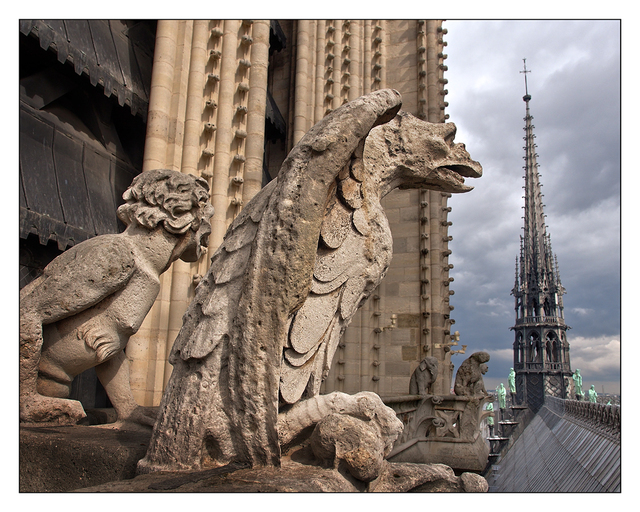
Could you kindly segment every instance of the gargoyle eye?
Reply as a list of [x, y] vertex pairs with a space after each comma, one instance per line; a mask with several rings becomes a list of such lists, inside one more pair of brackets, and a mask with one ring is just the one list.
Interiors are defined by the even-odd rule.
[[455, 138], [455, 133], [452, 133], [448, 135], [444, 139], [447, 145], [452, 146], [453, 143]]
[[453, 143], [455, 138], [456, 132], [456, 128], [454, 124], [452, 123], [446, 123], [444, 126], [445, 130], [444, 139], [445, 143], [449, 146], [452, 146]]

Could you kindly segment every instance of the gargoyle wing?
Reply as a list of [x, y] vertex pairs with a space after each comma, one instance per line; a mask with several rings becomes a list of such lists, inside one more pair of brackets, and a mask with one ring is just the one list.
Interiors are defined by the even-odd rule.
[[195, 296], [183, 319], [183, 326], [174, 343], [169, 360], [174, 365], [178, 356], [184, 360], [204, 358], [212, 352], [220, 342], [231, 337], [232, 322], [237, 312], [235, 307], [238, 303], [242, 291], [243, 281], [253, 248], [253, 243], [261, 220], [271, 195], [277, 183], [277, 178], [263, 188], [236, 218], [229, 228], [222, 243], [213, 255], [210, 268], [197, 287]]
[[336, 180], [323, 219], [310, 292], [300, 309], [293, 314], [283, 355], [280, 379], [280, 397], [287, 403], [296, 403], [303, 395], [314, 396], [319, 393], [322, 380], [327, 376], [341, 336], [359, 307], [368, 297], [383, 277], [391, 259], [392, 243], [384, 214], [362, 207], [364, 199], [362, 192], [362, 150], [364, 140], [352, 156], [350, 162]]
[[96, 304], [125, 286], [135, 272], [135, 262], [132, 250], [128, 243], [117, 235], [109, 235], [89, 239], [69, 249], [54, 260], [45, 268], [43, 274], [23, 288], [20, 293], [21, 315], [39, 315], [38, 321], [49, 324], [76, 314]]

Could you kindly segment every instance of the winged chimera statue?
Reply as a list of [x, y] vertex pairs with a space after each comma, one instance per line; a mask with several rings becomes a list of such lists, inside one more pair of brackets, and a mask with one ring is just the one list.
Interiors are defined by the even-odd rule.
[[[261, 190], [231, 224], [183, 319], [183, 325], [170, 354], [173, 373], [164, 394], [146, 457], [138, 465], [139, 472], [205, 468], [240, 462], [256, 465], [279, 465], [283, 441], [293, 437], [286, 413], [317, 400], [297, 417], [299, 430], [313, 423], [323, 405], [344, 410], [353, 407], [365, 416], [387, 414], [370, 412], [374, 401], [384, 407], [375, 393], [356, 394], [358, 405], [344, 405], [344, 398], [333, 395], [318, 396], [322, 380], [327, 374], [339, 340], [354, 314], [384, 277], [392, 256], [392, 234], [379, 200], [395, 188], [427, 188], [450, 192], [467, 192], [463, 177], [481, 177], [481, 165], [471, 160], [463, 145], [453, 143], [456, 127], [452, 124], [430, 124], [400, 111], [401, 95], [395, 90], [380, 90], [357, 99], [338, 108], [309, 130], [284, 161], [278, 177]], [[391, 410], [391, 418], [377, 418], [387, 425], [398, 421]]]

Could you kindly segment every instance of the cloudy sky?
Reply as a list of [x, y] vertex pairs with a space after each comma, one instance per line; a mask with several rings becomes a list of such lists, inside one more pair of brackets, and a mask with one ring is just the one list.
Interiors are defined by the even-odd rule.
[[[515, 264], [523, 222], [524, 93], [523, 57], [527, 59], [527, 76], [547, 222], [547, 229], [558, 261], [561, 280], [568, 293], [564, 296], [565, 320], [572, 329], [568, 332], [572, 369], [580, 368], [587, 386], [595, 383], [597, 391], [619, 392], [620, 372], [620, 26], [618, 21], [474, 21], [448, 20], [443, 25], [447, 30], [447, 83], [450, 120], [458, 126], [456, 140], [465, 143], [472, 157], [483, 165], [484, 177], [474, 181], [474, 191], [451, 198], [452, 263], [454, 319], [468, 353], [484, 349], [492, 355], [485, 381], [490, 388], [505, 381], [512, 363], [513, 332], [508, 329], [515, 323], [514, 301], [510, 293], [515, 281]], [[459, 355], [453, 358], [457, 367], [463, 359]]]

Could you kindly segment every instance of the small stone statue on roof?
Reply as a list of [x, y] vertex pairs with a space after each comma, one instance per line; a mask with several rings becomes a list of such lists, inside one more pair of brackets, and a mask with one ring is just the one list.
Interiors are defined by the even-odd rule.
[[[490, 433], [489, 437], [493, 437], [494, 421], [493, 413], [492, 415], [488, 416], [487, 419], [487, 425], [489, 429], [489, 433]], [[492, 401], [491, 403], [487, 404], [486, 410], [492, 412], [494, 409]]]
[[454, 383], [454, 391], [457, 396], [488, 396], [484, 384], [482, 375], [487, 372], [488, 368], [485, 363], [489, 361], [490, 355], [486, 352], [482, 351], [474, 353], [462, 363], [458, 369]]
[[576, 398], [576, 399], [581, 401], [584, 396], [584, 392], [582, 390], [582, 377], [580, 374], [580, 370], [576, 369], [572, 377], [573, 378]]
[[497, 391], [498, 401], [500, 410], [504, 410], [506, 407], [506, 387], [505, 389], [503, 382], [502, 384], [501, 382], [496, 391]]
[[512, 404], [513, 405], [517, 404], [516, 403], [516, 387], [515, 380], [516, 374], [513, 368], [510, 368], [510, 372], [508, 378], [508, 384], [511, 396]]
[[420, 363], [412, 375], [410, 381], [410, 394], [415, 395], [427, 395], [432, 393], [432, 388], [438, 373], [438, 361], [435, 357], [427, 356]]
[[596, 403], [597, 401], [597, 393], [594, 385], [591, 385], [590, 389], [588, 391], [588, 399], [590, 403]]

